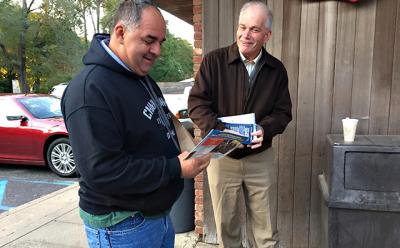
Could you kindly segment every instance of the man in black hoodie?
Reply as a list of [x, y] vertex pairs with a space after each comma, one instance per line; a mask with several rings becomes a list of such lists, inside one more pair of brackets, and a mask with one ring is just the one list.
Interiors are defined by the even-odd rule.
[[80, 215], [85, 224], [86, 234], [90, 247], [174, 247], [174, 231], [168, 214], [171, 207], [182, 191], [184, 178], [192, 178], [207, 167], [210, 157], [206, 156], [196, 159], [183, 160], [187, 152], [181, 153], [171, 114], [156, 83], [147, 74], [160, 54], [161, 44], [165, 39], [166, 25], [160, 12], [150, 1], [126, 0], [119, 5], [111, 35], [95, 34], [89, 50], [83, 59], [85, 67], [69, 84], [62, 98], [62, 110], [69, 133], [80, 183], [79, 197]]

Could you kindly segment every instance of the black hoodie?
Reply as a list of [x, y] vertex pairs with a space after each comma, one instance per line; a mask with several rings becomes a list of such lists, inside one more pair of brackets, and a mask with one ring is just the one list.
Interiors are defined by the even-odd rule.
[[[176, 139], [175, 132], [167, 106], [157, 85], [150, 77], [141, 77], [127, 70], [114, 60], [103, 48], [100, 41], [110, 36], [99, 34], [94, 37], [89, 50], [83, 59], [85, 67], [69, 84], [62, 98], [62, 111], [69, 134], [79, 177], [80, 188], [79, 193], [80, 199], [79, 206], [86, 212], [97, 215], [109, 213], [113, 211], [140, 211], [146, 214], [156, 214], [169, 210], [183, 189], [183, 181], [180, 177], [181, 171], [177, 156], [180, 152], [172, 139]], [[163, 109], [166, 115], [160, 115], [155, 102], [158, 97], [160, 109]], [[155, 94], [151, 97], [151, 87]], [[166, 126], [170, 127], [169, 133]]]

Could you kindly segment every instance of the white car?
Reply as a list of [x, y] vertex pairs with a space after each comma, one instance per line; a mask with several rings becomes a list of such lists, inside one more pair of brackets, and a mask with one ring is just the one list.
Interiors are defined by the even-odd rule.
[[66, 88], [68, 84], [69, 83], [62, 83], [55, 85], [50, 89], [48, 94], [52, 95], [58, 98], [61, 98], [63, 94], [63, 93]]
[[173, 114], [177, 115], [178, 118], [187, 118], [187, 103], [189, 94], [192, 87], [188, 86], [189, 87], [185, 87], [183, 94], [165, 94], [163, 95], [166, 102], [170, 110]]
[[187, 103], [189, 94], [192, 87], [188, 86], [189, 87], [185, 87], [183, 94], [164, 94], [164, 98], [170, 110], [180, 121], [187, 130], [193, 135], [193, 124], [188, 114]]

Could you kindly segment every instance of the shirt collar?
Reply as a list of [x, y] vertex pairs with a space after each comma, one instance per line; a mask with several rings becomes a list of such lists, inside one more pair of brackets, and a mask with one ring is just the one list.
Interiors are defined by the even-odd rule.
[[101, 40], [101, 44], [102, 46], [105, 50], [116, 62], [122, 66], [127, 70], [131, 72], [133, 72], [132, 70], [128, 68], [118, 56], [111, 50], [108, 46], [110, 39], [109, 38]]
[[[254, 63], [254, 65], [257, 64], [258, 60], [261, 58], [262, 52], [262, 48], [256, 58], [252, 60]], [[246, 61], [248, 61], [240, 51], [239, 52], [240, 56], [243, 62], [246, 63]]]

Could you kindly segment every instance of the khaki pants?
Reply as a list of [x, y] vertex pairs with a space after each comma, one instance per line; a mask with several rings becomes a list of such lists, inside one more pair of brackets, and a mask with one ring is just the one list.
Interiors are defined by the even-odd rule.
[[253, 248], [265, 248], [278, 247], [277, 220], [277, 170], [274, 165], [273, 149], [269, 147], [266, 151], [237, 160], [227, 157], [217, 160], [212, 160], [207, 169], [210, 190], [215, 219], [218, 238], [219, 243], [219, 247], [233, 248], [242, 247], [241, 232], [246, 223], [240, 223], [240, 219], [238, 215], [239, 205], [239, 197], [242, 190], [243, 190], [247, 214], [246, 219], [249, 224], [253, 237], [249, 237], [249, 241]]

